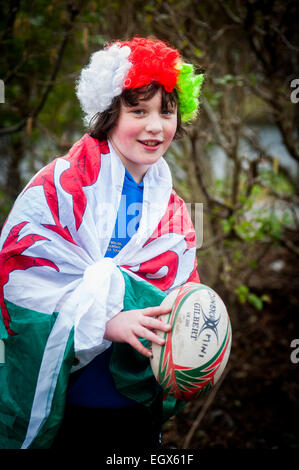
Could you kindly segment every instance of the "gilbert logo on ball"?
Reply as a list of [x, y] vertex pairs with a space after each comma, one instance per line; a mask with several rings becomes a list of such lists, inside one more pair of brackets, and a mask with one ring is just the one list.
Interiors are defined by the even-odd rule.
[[163, 301], [161, 305], [172, 306], [171, 312], [158, 318], [172, 325], [171, 333], [158, 332], [166, 341], [162, 347], [152, 342], [152, 351], [151, 366], [156, 379], [167, 393], [179, 399], [188, 401], [198, 397], [213, 388], [220, 377], [227, 363], [230, 352], [232, 335], [229, 317], [225, 306], [222, 300], [214, 290], [202, 284], [188, 283], [170, 293]]

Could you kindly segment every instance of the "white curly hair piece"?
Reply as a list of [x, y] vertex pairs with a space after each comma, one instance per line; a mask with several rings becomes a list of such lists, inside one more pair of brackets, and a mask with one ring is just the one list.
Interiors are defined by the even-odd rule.
[[81, 105], [81, 107], [85, 115], [84, 122], [87, 126], [91, 119], [96, 113], [105, 111], [111, 104], [114, 97], [118, 96], [122, 93], [124, 81], [127, 74], [132, 65], [128, 58], [132, 50], [127, 46], [120, 47], [117, 43], [103, 50], [92, 53], [88, 66], [82, 69], [80, 77], [77, 82], [76, 87], [76, 93]]

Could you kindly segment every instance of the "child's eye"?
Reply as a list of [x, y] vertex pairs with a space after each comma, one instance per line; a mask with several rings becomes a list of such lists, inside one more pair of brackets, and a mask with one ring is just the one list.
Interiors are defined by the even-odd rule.
[[143, 115], [144, 114], [144, 110], [140, 109], [136, 109], [132, 111], [135, 115]]
[[174, 114], [175, 110], [171, 109], [164, 109], [163, 111], [162, 109], [162, 114], [166, 115], [170, 115]]

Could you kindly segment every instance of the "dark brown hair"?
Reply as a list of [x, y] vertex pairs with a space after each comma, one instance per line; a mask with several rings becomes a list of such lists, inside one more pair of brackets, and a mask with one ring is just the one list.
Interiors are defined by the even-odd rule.
[[173, 139], [179, 139], [185, 134], [185, 130], [182, 126], [181, 117], [178, 102], [177, 92], [174, 90], [170, 93], [165, 91], [165, 89], [158, 84], [152, 83], [141, 88], [124, 90], [121, 95], [114, 98], [109, 109], [98, 113], [90, 120], [88, 132], [93, 138], [100, 140], [105, 140], [110, 132], [116, 124], [119, 116], [120, 115], [121, 103], [127, 106], [138, 106], [139, 102], [150, 100], [161, 88], [161, 105], [162, 111], [172, 110], [177, 105], [177, 128]]

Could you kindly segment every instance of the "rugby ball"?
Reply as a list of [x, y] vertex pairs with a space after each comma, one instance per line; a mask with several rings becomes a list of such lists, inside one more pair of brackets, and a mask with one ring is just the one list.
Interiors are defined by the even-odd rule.
[[225, 306], [222, 300], [216, 292], [206, 285], [195, 283], [187, 283], [172, 291], [163, 301], [161, 305], [173, 308], [168, 314], [157, 317], [162, 321], [169, 323], [172, 327], [169, 334], [158, 330], [157, 334], [165, 339], [165, 344], [162, 346], [152, 343], [152, 356], [150, 360], [152, 369], [157, 381], [168, 394], [178, 399], [188, 401], [196, 398], [212, 389], [219, 379], [227, 363], [230, 352], [232, 335], [230, 320]]

